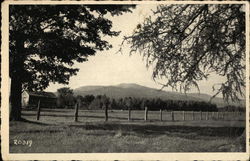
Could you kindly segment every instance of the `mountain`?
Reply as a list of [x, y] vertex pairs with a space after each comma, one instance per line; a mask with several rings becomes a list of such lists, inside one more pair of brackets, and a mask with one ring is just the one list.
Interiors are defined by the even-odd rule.
[[[173, 100], [183, 100], [204, 101], [208, 101], [211, 97], [210, 95], [204, 94], [192, 93], [188, 94], [184, 94], [182, 93], [165, 91], [147, 87], [136, 84], [127, 83], [123, 83], [115, 86], [83, 86], [74, 90], [74, 94], [77, 95], [81, 95], [83, 96], [92, 94], [93, 95], [104, 95], [104, 94], [112, 98], [136, 97], [139, 98], [160, 98], [166, 100], [166, 99]], [[211, 101], [216, 104], [220, 107], [225, 105], [224, 99], [216, 97]]]
[[[82, 96], [90, 94], [95, 95], [104, 95], [104, 94], [112, 98], [131, 97], [136, 97], [143, 98], [141, 97], [148, 98], [156, 98], [169, 99], [178, 100], [180, 99], [185, 100], [189, 100], [190, 98], [190, 97], [184, 94], [179, 93], [175, 92], [171, 92], [161, 91], [157, 89], [147, 87], [136, 84], [127, 84], [123, 83], [115, 86], [85, 86], [75, 89], [74, 92], [75, 95], [82, 95]], [[195, 99], [196, 98], [191, 98], [193, 99]]]

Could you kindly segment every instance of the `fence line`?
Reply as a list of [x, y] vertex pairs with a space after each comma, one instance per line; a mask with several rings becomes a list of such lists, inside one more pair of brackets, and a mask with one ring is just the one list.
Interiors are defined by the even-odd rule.
[[[169, 111], [159, 110], [160, 115], [159, 113], [158, 117], [160, 118], [156, 119], [160, 121], [169, 120], [175, 121], [179, 120], [184, 121], [203, 120], [239, 120], [239, 117], [245, 112], [217, 112], [199, 111]], [[144, 113], [144, 118], [140, 118], [145, 120], [146, 121], [150, 120], [150, 113], [155, 113], [158, 111], [149, 111], [148, 108], [145, 108]], [[132, 111], [131, 109], [130, 113], [134, 113]], [[135, 118], [133, 119], [137, 119], [139, 118]], [[156, 120], [155, 117], [154, 120]], [[169, 119], [166, 119], [167, 117]], [[165, 119], [163, 119], [164, 117]]]
[[[213, 112], [203, 111], [167, 111], [160, 109], [159, 112], [157, 120], [162, 121], [168, 120], [173, 121], [178, 121], [176, 120], [183, 121], [203, 120], [223, 120], [227, 121], [232, 120], [239, 120], [244, 112], [234, 111], [236, 112], [226, 112], [228, 111], [219, 112], [211, 111]], [[144, 114], [144, 118], [136, 118], [136, 115], [134, 119], [144, 119], [144, 121], [150, 120], [150, 117], [149, 112], [150, 114], [158, 111], [149, 111], [147, 107], [145, 107]], [[79, 104], [75, 104], [74, 121], [77, 122], [78, 120], [78, 118]], [[36, 119], [39, 120], [40, 118], [41, 109], [40, 104], [40, 100], [37, 105], [37, 110]], [[105, 107], [104, 113], [104, 117], [105, 121], [108, 121], [108, 111], [111, 111], [106, 108]], [[131, 118], [131, 114], [133, 110], [129, 109], [128, 110], [128, 121], [134, 120]]]

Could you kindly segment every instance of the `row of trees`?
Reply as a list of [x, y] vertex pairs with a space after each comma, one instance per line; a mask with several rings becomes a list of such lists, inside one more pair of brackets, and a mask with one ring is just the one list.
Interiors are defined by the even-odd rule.
[[112, 99], [108, 97], [105, 95], [96, 95], [98, 96], [90, 95], [83, 96], [77, 95], [79, 96], [74, 96], [73, 92], [74, 91], [69, 88], [62, 88], [58, 89], [58, 99], [57, 103], [58, 107], [64, 108], [71, 107], [73, 108], [75, 103], [77, 102], [80, 106], [80, 108], [85, 109], [103, 109], [107, 106], [111, 109], [119, 109], [125, 110], [129, 109], [136, 110], [143, 110], [146, 106], [150, 110], [173, 110], [198, 111], [218, 111], [217, 106], [208, 102], [191, 101], [173, 100], [163, 100], [159, 98], [154, 99], [138, 98], [132, 97], [128, 97], [116, 99]]
[[245, 112], [246, 109], [241, 106], [228, 105], [224, 107], [219, 110], [222, 111], [235, 112], [236, 111]]
[[57, 90], [57, 107], [62, 108], [73, 107], [76, 103], [77, 102], [82, 106], [88, 107], [90, 104], [95, 98], [96, 97], [92, 95], [88, 95], [84, 96], [85, 97], [79, 95], [75, 96], [72, 89], [68, 88], [69, 87], [65, 87]]
[[[186, 111], [218, 111], [217, 105], [208, 102], [200, 101], [195, 101], [189, 100], [191, 101], [175, 100], [163, 100], [159, 98], [147, 99], [149, 98], [141, 98], [129, 97], [114, 99], [115, 98], [110, 98], [105, 95], [96, 95], [98, 96], [91, 95], [87, 95], [83, 96], [79, 95], [75, 96], [72, 89], [68, 88], [61, 88], [57, 90], [58, 96], [57, 103], [57, 107], [62, 108], [74, 108], [75, 103], [78, 103], [81, 109], [105, 109], [106, 105], [109, 109], [126, 110], [130, 109], [133, 110], [144, 110], [145, 107], [148, 107], [149, 110], [158, 110], [162, 109], [163, 110]], [[219, 109], [222, 111], [244, 111], [244, 109], [240, 106], [228, 105]]]
[[[149, 110], [158, 110], [162, 109], [162, 110], [187, 111], [218, 111], [217, 106], [208, 102], [189, 101], [175, 100], [163, 100], [159, 98], [150, 99], [142, 98], [128, 97], [116, 99], [111, 99], [107, 97], [107, 98], [109, 101], [108, 107], [111, 109], [115, 109], [130, 110], [128, 109], [135, 110], [144, 110], [145, 107], [148, 107]], [[97, 96], [91, 103], [88, 108], [91, 109], [98, 109], [103, 108], [102, 103], [102, 97], [106, 97], [107, 96]]]

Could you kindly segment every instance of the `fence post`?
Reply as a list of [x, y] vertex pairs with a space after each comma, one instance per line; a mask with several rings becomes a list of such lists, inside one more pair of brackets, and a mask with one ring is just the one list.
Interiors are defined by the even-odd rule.
[[145, 106], [145, 111], [144, 120], [147, 121], [148, 108], [146, 107]]
[[192, 120], [194, 120], [194, 111], [192, 111]]
[[185, 111], [183, 111], [183, 121], [185, 121]]
[[160, 121], [162, 121], [162, 109], [160, 109]]
[[174, 122], [174, 111], [171, 111], [172, 122], [173, 120]]
[[105, 121], [108, 121], [108, 107], [109, 106], [105, 105]]
[[213, 121], [214, 119], [214, 110], [212, 113], [211, 119], [212, 118]]
[[76, 103], [75, 106], [75, 116], [74, 121], [77, 122], [78, 120], [78, 103]]
[[205, 112], [206, 116], [206, 120], [208, 120], [208, 111]]
[[131, 119], [131, 109], [129, 107], [128, 112], [128, 121], [132, 120]]
[[40, 100], [38, 101], [37, 110], [37, 120], [41, 119], [40, 118], [40, 109], [41, 111], [40, 106]]
[[219, 111], [217, 111], [217, 120], [219, 120]]
[[202, 120], [202, 111], [200, 111], [200, 120]]

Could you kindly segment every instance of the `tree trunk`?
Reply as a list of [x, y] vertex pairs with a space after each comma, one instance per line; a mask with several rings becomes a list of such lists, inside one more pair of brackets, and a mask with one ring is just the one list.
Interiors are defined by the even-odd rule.
[[41, 112], [40, 105], [40, 100], [38, 101], [37, 112], [37, 120], [41, 119], [40, 118], [40, 110]]
[[22, 96], [22, 83], [24, 68], [25, 55], [24, 44], [24, 40], [22, 35], [17, 35], [18, 39], [17, 37], [18, 41], [16, 43], [16, 50], [17, 50], [11, 58], [10, 56], [10, 70], [11, 83], [10, 98], [11, 109], [10, 110], [10, 120], [19, 121], [23, 120], [22, 119], [21, 116]]
[[10, 102], [11, 106], [10, 113], [10, 120], [17, 121], [18, 121], [22, 120], [21, 115], [21, 108], [22, 104], [21, 106], [22, 94], [22, 84], [20, 80], [19, 81], [18, 77], [14, 76], [15, 77], [12, 77], [11, 81], [11, 85]]

